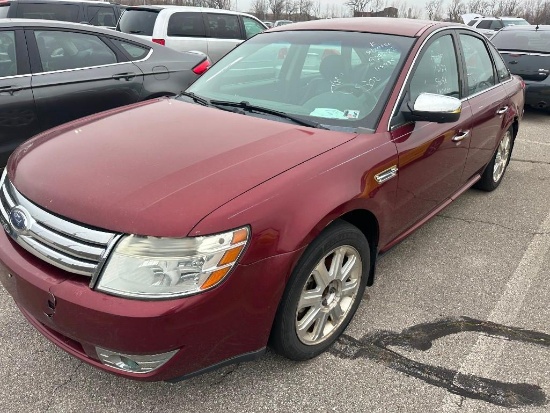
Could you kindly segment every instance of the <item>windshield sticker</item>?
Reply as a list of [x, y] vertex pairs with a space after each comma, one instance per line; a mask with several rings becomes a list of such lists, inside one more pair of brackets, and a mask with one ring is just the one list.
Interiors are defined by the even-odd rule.
[[344, 116], [348, 119], [358, 119], [360, 111], [358, 110], [345, 110], [344, 112]]
[[349, 119], [345, 116], [345, 112], [341, 111], [337, 109], [327, 108], [315, 108], [310, 114], [310, 116], [313, 116], [334, 119]]

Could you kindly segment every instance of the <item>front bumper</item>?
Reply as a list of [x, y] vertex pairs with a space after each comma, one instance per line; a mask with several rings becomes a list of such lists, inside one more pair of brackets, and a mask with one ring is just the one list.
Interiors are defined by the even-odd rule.
[[[42, 261], [22, 249], [1, 230], [0, 235], [0, 280], [26, 318], [46, 337], [64, 350], [83, 361], [109, 372], [135, 379], [149, 381], [166, 380], [188, 375], [239, 356], [260, 353], [266, 346], [274, 316], [285, 285], [286, 277], [298, 252], [275, 256], [250, 265], [239, 265], [226, 281], [216, 288], [198, 295], [173, 300], [159, 301], [132, 300], [108, 295], [89, 289], [88, 278], [68, 273]], [[101, 363], [97, 353], [97, 347], [117, 353], [139, 355], [155, 355], [175, 351], [174, 355], [165, 364], [148, 373], [134, 373], [121, 370]]]

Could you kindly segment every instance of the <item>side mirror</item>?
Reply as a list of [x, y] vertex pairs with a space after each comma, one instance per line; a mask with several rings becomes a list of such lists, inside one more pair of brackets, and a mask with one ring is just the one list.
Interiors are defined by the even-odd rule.
[[441, 123], [446, 123], [455, 122], [459, 120], [461, 112], [461, 102], [459, 99], [452, 97], [443, 95], [427, 93], [421, 93], [414, 102], [411, 108], [411, 101], [407, 105], [409, 110], [403, 112], [406, 119], [410, 121], [423, 121]]

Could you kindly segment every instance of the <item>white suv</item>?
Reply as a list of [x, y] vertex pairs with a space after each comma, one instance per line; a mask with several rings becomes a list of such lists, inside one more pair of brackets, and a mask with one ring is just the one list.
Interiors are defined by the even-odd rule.
[[179, 51], [198, 51], [206, 54], [210, 59], [214, 63], [241, 42], [266, 29], [265, 25], [253, 16], [243, 13], [227, 10], [180, 6], [156, 6], [144, 6], [128, 7], [118, 22], [117, 30], [144, 38]]
[[475, 17], [468, 21], [467, 25], [472, 27], [480, 32], [489, 38], [502, 28], [506, 26], [517, 25], [530, 25], [526, 20], [522, 18], [510, 17]]

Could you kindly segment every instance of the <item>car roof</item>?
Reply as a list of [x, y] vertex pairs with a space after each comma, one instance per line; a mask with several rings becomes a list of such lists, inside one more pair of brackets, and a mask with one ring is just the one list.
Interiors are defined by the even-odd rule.
[[268, 30], [268, 32], [283, 31], [308, 30], [324, 30], [351, 31], [399, 35], [411, 37], [418, 37], [426, 30], [432, 27], [467, 27], [462, 24], [413, 19], [373, 17], [355, 17], [353, 18], [341, 18], [318, 20], [294, 23], [290, 25], [280, 26]]
[[242, 15], [257, 18], [247, 13], [242, 12], [223, 9], [208, 8], [202, 7], [188, 6], [166, 5], [145, 5], [141, 6], [129, 6], [125, 9], [130, 10], [166, 10], [164, 9], [194, 12], [222, 13], [225, 14]]

